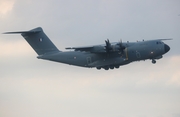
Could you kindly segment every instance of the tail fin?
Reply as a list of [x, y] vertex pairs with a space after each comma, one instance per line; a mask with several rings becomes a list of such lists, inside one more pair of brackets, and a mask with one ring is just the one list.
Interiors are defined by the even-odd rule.
[[30, 45], [35, 51], [38, 55], [41, 55], [52, 52], [58, 52], [59, 50], [57, 48], [46, 35], [43, 31], [41, 27], [40, 27], [33, 29], [29, 31], [12, 32], [7, 32], [3, 34], [14, 34], [21, 33], [21, 34]]

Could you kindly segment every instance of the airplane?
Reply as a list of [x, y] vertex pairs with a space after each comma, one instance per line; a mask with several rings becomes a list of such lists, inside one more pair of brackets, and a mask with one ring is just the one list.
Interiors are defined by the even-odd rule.
[[38, 55], [37, 58], [40, 59], [48, 60], [62, 63], [72, 65], [83, 67], [92, 68], [96, 68], [99, 70], [103, 68], [103, 69], [107, 70], [111, 69], [118, 68], [123, 65], [126, 65], [132, 62], [137, 61], [145, 60], [149, 59], [152, 60], [152, 63], [155, 64], [157, 59], [161, 59], [165, 53], [167, 53], [170, 49], [170, 47], [162, 41], [169, 40], [173, 40], [171, 39], [158, 39], [143, 41], [145, 40], [134, 42], [130, 42], [128, 41], [125, 43], [121, 41], [112, 43], [110, 43], [109, 39], [105, 40], [105, 44], [89, 46], [81, 47], [67, 47], [66, 49], [72, 51], [60, 51], [52, 42], [46, 35], [41, 27], [38, 27], [28, 31], [10, 32], [6, 32], [3, 34], [21, 34], [24, 38], [30, 45]]

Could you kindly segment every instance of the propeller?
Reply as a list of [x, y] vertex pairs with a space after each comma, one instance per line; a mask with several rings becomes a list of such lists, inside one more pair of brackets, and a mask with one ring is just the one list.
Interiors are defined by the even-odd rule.
[[[126, 47], [123, 45], [122, 40], [120, 40], [118, 44], [117, 42], [117, 46], [115, 47], [117, 47], [117, 51], [121, 52], [122, 54], [123, 52]], [[105, 40], [106, 45], [105, 48], [106, 52], [114, 51], [113, 50], [113, 48], [108, 38], [107, 40]], [[116, 49], [115, 50], [116, 52]]]
[[119, 50], [122, 54], [123, 52], [123, 50], [127, 47], [123, 46], [122, 39], [121, 39], [118, 44], [119, 46]]
[[110, 52], [112, 49], [112, 47], [109, 41], [109, 39], [107, 39], [106, 41], [105, 39], [106, 47], [105, 45], [106, 52]]
[[127, 47], [123, 46], [122, 42], [122, 38], [120, 41], [120, 48], [123, 50]]

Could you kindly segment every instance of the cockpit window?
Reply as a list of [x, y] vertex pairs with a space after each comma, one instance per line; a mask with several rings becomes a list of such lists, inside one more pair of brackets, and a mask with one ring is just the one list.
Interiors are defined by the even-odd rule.
[[156, 42], [156, 44], [162, 44], [162, 42]]

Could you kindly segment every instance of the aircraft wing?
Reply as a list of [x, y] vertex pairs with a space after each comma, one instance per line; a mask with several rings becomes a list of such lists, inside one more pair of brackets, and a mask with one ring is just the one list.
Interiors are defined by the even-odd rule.
[[156, 39], [161, 41], [170, 40], [174, 40], [172, 38], [169, 38], [165, 39]]
[[68, 47], [65, 49], [74, 49], [76, 51], [84, 51], [94, 53], [104, 53], [119, 52], [124, 52], [122, 51], [126, 48], [123, 44], [121, 40], [119, 43], [110, 43], [109, 39], [107, 39], [106, 41], [105, 39], [105, 44], [99, 45], [90, 46], [80, 47]]
[[84, 51], [94, 53], [106, 53], [105, 47], [101, 45], [96, 45], [98, 46], [92, 46], [78, 47], [68, 47], [64, 49], [74, 49], [76, 51]]
[[87, 51], [93, 48], [93, 46], [88, 46], [84, 47], [68, 47], [64, 49], [74, 49], [76, 51]]

